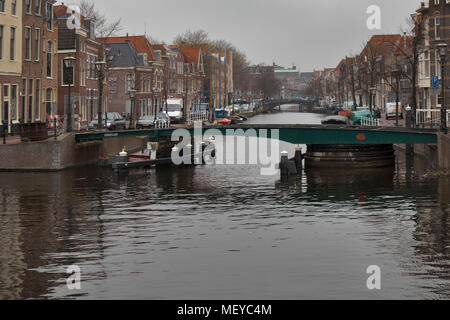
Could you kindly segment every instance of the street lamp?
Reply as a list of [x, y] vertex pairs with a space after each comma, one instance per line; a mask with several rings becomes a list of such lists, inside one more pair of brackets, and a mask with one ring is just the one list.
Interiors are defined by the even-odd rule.
[[[106, 66], [106, 62], [104, 61], [100, 61], [95, 63], [96, 71], [97, 71], [98, 85], [99, 96], [98, 107], [98, 129], [101, 130], [102, 128], [102, 115], [103, 91], [105, 76]], [[107, 116], [105, 111], [105, 122], [107, 117]]]
[[71, 86], [73, 85], [74, 71], [74, 63], [76, 59], [76, 58], [72, 56], [68, 56], [63, 59], [64, 64], [65, 66], [65, 70], [64, 75], [66, 79], [66, 83], [68, 83], [68, 105], [66, 121], [67, 126], [66, 127], [66, 131], [71, 133], [72, 129], [72, 111], [71, 90]]
[[446, 62], [447, 46], [449, 46], [445, 43], [441, 43], [437, 45], [440, 57], [441, 65], [441, 95], [442, 99], [441, 110], [441, 131], [446, 134], [447, 134], [447, 115], [445, 91], [445, 84], [446, 86], [445, 79], [445, 66]]
[[398, 115], [399, 107], [399, 96], [400, 74], [400, 70], [396, 69], [394, 69], [391, 73], [395, 80], [396, 102], [396, 126], [400, 125], [399, 124], [399, 113]]
[[372, 118], [373, 107], [375, 106], [374, 101], [374, 96], [376, 96], [377, 87], [376, 89], [376, 87], [372, 87], [369, 89], [370, 93], [370, 115]]
[[133, 119], [134, 109], [135, 99], [136, 95], [136, 91], [135, 89], [131, 89], [128, 91], [129, 97], [130, 95], [131, 104], [130, 121], [129, 125], [129, 129], [134, 129]]

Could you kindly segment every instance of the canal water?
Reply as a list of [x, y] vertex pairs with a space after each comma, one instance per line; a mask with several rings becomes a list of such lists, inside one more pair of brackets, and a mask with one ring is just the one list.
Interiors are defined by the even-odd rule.
[[[105, 168], [87, 167], [56, 173], [0, 173], [0, 299], [55, 299], [270, 299], [425, 299], [450, 298], [450, 270], [449, 199], [450, 183], [448, 179], [432, 179], [426, 176], [427, 167], [417, 158], [413, 167], [407, 167], [401, 153], [396, 168], [359, 171], [309, 171], [291, 181], [280, 183], [279, 176], [262, 176], [258, 166], [238, 165], [173, 169], [137, 170], [120, 176]], [[321, 115], [292, 113], [255, 116], [249, 123], [320, 123]], [[81, 268], [81, 290], [70, 291], [66, 284], [66, 268], [75, 264]], [[367, 290], [367, 268], [373, 265], [379, 266], [381, 273], [381, 290]], [[282, 145], [291, 152], [295, 146]]]

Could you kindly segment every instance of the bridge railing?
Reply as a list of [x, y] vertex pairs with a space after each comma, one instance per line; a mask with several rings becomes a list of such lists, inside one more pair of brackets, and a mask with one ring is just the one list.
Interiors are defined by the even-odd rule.
[[361, 120], [361, 126], [364, 127], [380, 127], [380, 121], [378, 118], [368, 117], [362, 117]]
[[[428, 127], [433, 128], [437, 128], [440, 126], [441, 122], [441, 110], [439, 109], [418, 109], [416, 112], [416, 125], [423, 128]], [[449, 120], [449, 113], [448, 115], [447, 114]]]
[[155, 121], [155, 128], [158, 129], [163, 129], [170, 128], [170, 122], [162, 119], [159, 119]]
[[194, 111], [192, 112], [188, 112], [187, 115], [187, 122], [190, 123], [196, 122], [199, 121], [208, 121], [209, 119], [209, 112], [207, 111]]

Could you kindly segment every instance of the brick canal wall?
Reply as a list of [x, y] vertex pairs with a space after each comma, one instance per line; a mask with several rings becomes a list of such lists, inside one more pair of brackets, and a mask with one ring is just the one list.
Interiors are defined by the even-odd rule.
[[[438, 134], [438, 145], [432, 145], [420, 144], [414, 145], [414, 154], [426, 160], [430, 167], [433, 169], [441, 170], [450, 172], [450, 136], [448, 135]], [[399, 152], [405, 152], [405, 145], [395, 145], [395, 149]]]
[[438, 167], [440, 170], [444, 170], [449, 171], [450, 169], [450, 136], [441, 134], [438, 137], [438, 155], [437, 157]]
[[86, 165], [92, 163], [96, 163], [104, 154], [102, 142], [90, 142], [79, 144], [75, 144], [75, 134], [65, 134], [60, 136], [57, 140], [50, 139], [38, 142], [9, 144], [0, 146], [0, 170], [5, 171], [49, 171], [60, 170], [76, 166]]
[[75, 143], [75, 134], [65, 134], [60, 136], [57, 140], [49, 139], [45, 141], [37, 142], [8, 144], [4, 145], [0, 145], [0, 171], [56, 171], [78, 166], [82, 166], [90, 164], [96, 164], [110, 155], [118, 154], [125, 146], [128, 152], [136, 152], [147, 146], [147, 139], [130, 137], [120, 138], [112, 138], [101, 141], [96, 141], [80, 143]]
[[115, 138], [110, 138], [103, 140], [103, 144], [105, 155], [111, 156], [114, 155], [118, 155], [122, 150], [125, 146], [127, 153], [134, 153], [142, 150], [148, 147], [147, 146], [148, 138], [144, 137], [117, 137]]

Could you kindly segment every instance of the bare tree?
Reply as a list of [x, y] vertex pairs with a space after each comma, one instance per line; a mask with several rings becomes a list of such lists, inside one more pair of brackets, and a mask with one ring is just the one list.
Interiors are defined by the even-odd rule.
[[174, 42], [175, 44], [180, 45], [202, 45], [206, 43], [209, 43], [209, 36], [207, 32], [203, 30], [198, 30], [194, 31], [188, 30], [183, 33], [175, 37]]
[[80, 7], [81, 13], [86, 18], [95, 20], [96, 30], [96, 36], [100, 38], [105, 38], [113, 36], [122, 30], [122, 23], [121, 18], [114, 20], [109, 21], [107, 17], [101, 13], [95, 6], [94, 1], [90, 0], [79, 0], [78, 6]]
[[404, 41], [395, 44], [395, 48], [397, 53], [401, 58], [403, 62], [402, 75], [403, 73], [404, 78], [408, 80], [411, 86], [411, 89], [409, 101], [412, 108], [413, 123], [414, 127], [416, 123], [415, 119], [417, 107], [417, 86], [418, 80], [419, 58], [423, 51], [424, 29], [423, 22], [420, 15], [413, 15], [407, 19], [407, 24], [409, 31], [403, 31]]

